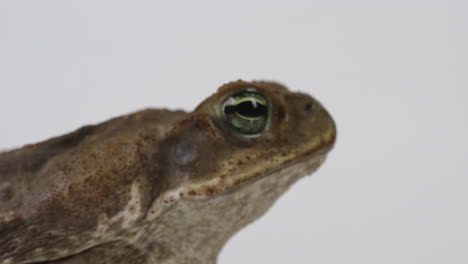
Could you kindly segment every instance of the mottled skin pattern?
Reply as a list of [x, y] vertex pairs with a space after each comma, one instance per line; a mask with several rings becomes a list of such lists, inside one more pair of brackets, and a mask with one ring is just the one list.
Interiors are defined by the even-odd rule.
[[[84, 127], [70, 134], [0, 154], [0, 264], [19, 263], [58, 263], [62, 264], [109, 263], [214, 264], [221, 248], [234, 233], [262, 215], [291, 184], [318, 168], [333, 145], [336, 133], [333, 121], [325, 109], [309, 95], [291, 92], [279, 84], [268, 82], [247, 82], [237, 81], [223, 86], [213, 95], [200, 104], [192, 113], [163, 110], [146, 110], [110, 120], [101, 124]], [[268, 98], [271, 105], [267, 127], [257, 136], [242, 136], [227, 125], [220, 110], [223, 103], [233, 93], [241, 91], [247, 87], [254, 88]]]

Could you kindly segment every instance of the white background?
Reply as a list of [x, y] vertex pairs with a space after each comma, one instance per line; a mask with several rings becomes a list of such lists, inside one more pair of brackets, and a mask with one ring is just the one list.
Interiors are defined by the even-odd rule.
[[335, 119], [339, 130], [337, 145], [319, 172], [302, 180], [277, 202], [267, 215], [235, 236], [222, 251], [219, 263], [224, 264], [247, 263], [425, 263], [468, 264], [468, 76], [468, 1], [458, 1], [228, 1], [12, 1], [0, 1], [0, 149], [8, 149], [71, 131], [81, 126], [147, 107], [161, 107], [191, 109], [223, 83], [240, 78], [277, 80], [296, 90], [311, 93], [326, 106]]

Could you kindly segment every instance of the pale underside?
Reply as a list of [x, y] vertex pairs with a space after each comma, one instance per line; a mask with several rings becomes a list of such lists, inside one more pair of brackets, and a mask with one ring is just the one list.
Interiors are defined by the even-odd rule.
[[[219, 253], [226, 241], [236, 232], [243, 227], [264, 214], [271, 206], [278, 197], [300, 178], [316, 170], [324, 160], [323, 155], [287, 166], [270, 174], [255, 180], [255, 182], [238, 186], [236, 190], [211, 199], [193, 200], [182, 199], [169, 205], [157, 205], [170, 207], [160, 215], [153, 216], [151, 212], [145, 212], [142, 219], [125, 211], [111, 219], [103, 218], [93, 234], [87, 234], [97, 238], [95, 240], [81, 244], [82, 249], [71, 256], [53, 261], [39, 262], [33, 263], [76, 264], [98, 263], [109, 264], [139, 263], [150, 264], [215, 264]], [[111, 225], [119, 221], [123, 221], [125, 225], [132, 226], [124, 231], [113, 232]], [[138, 205], [138, 189], [134, 188], [133, 196], [128, 205]], [[100, 244], [98, 238], [104, 237], [108, 240], [110, 236], [112, 242]], [[7, 260], [3, 264], [15, 263]], [[68, 255], [69, 251], [63, 254]], [[232, 206], [236, 204], [241, 206]]]

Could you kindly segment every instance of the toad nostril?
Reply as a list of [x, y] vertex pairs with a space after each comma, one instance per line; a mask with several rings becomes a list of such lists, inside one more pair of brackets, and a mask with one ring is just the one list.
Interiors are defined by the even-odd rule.
[[304, 110], [306, 111], [310, 111], [311, 110], [313, 105], [311, 104], [313, 103], [308, 102], [304, 104]]

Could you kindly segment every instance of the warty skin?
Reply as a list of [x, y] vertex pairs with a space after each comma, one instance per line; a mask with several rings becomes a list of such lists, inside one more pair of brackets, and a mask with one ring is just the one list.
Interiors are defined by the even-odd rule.
[[[105, 263], [214, 264], [221, 248], [233, 234], [265, 213], [279, 196], [300, 178], [313, 172], [322, 164], [335, 142], [336, 130], [332, 118], [319, 102], [306, 94], [291, 92], [282, 85], [271, 82], [250, 82], [238, 81], [223, 85], [216, 93], [205, 100], [192, 112], [149, 109], [113, 119], [97, 125], [87, 126], [69, 134], [0, 154], [0, 263], [55, 263], [66, 264]], [[252, 91], [265, 97], [268, 102], [267, 122], [262, 131], [253, 135], [244, 135], [227, 123], [223, 106], [230, 97], [244, 91]]]

